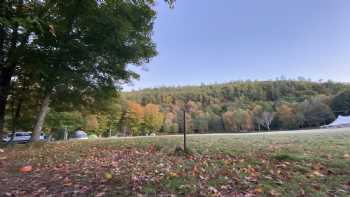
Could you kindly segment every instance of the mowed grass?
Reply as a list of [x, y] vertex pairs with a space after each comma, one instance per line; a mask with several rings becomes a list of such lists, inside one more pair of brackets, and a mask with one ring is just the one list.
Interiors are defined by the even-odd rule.
[[[5, 148], [3, 153], [0, 153], [0, 195], [17, 196], [44, 196], [48, 195], [59, 196], [65, 195], [88, 196], [237, 196], [350, 196], [350, 129], [333, 129], [320, 132], [289, 134], [223, 135], [201, 135], [188, 137], [189, 154], [185, 155], [175, 150], [177, 146], [182, 146], [182, 136], [167, 136], [136, 138], [127, 138], [72, 142], [42, 143]], [[20, 173], [19, 168], [26, 165], [33, 165], [33, 171], [29, 173]]]

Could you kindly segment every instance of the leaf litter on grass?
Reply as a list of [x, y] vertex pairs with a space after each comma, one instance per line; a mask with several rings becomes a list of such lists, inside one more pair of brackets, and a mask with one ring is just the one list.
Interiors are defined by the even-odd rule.
[[[60, 195], [85, 195], [106, 196], [156, 194], [179, 196], [273, 196], [283, 196], [287, 193], [292, 196], [312, 194], [317, 195], [332, 195], [345, 196], [350, 194], [350, 175], [349, 162], [346, 155], [349, 147], [350, 138], [328, 136], [334, 142], [338, 142], [336, 150], [324, 143], [325, 139], [318, 137], [291, 139], [283, 137], [269, 137], [266, 141], [252, 138], [215, 137], [209, 138], [202, 137], [189, 139], [192, 152], [186, 155], [174, 155], [174, 150], [180, 139], [173, 140], [169, 137], [162, 140], [134, 140], [94, 141], [71, 143], [56, 143], [27, 148], [19, 147], [5, 150], [7, 159], [5, 163], [2, 159], [0, 169], [1, 185], [0, 192], [10, 195], [22, 195], [41, 196], [45, 194]], [[24, 165], [31, 165], [34, 169], [29, 173], [18, 173], [18, 168]], [[322, 157], [329, 154], [333, 157]], [[284, 143], [289, 145], [284, 148]], [[17, 185], [23, 185], [20, 189]]]

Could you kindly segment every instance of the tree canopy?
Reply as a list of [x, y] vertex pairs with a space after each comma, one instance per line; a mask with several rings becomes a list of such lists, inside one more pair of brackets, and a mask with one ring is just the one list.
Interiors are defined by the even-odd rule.
[[107, 99], [120, 90], [120, 84], [129, 82], [130, 79], [139, 77], [136, 73], [128, 69], [128, 65], [140, 65], [147, 62], [156, 54], [155, 45], [152, 40], [153, 24], [156, 14], [152, 6], [154, 2], [149, 0], [135, 1], [109, 0], [104, 1], [88, 0], [83, 3], [79, 0], [69, 1], [48, 0], [44, 1], [30, 1], [19, 0], [15, 1], [1, 1], [0, 32], [1, 36], [0, 45], [1, 49], [0, 96], [0, 128], [2, 132], [8, 97], [12, 94], [11, 87], [21, 83], [26, 87], [31, 87], [31, 91], [37, 92], [37, 99], [40, 106], [34, 129], [34, 139], [37, 139], [44, 122], [49, 107], [59, 111], [71, 108], [78, 109], [79, 105], [85, 106], [92, 105], [100, 100]]

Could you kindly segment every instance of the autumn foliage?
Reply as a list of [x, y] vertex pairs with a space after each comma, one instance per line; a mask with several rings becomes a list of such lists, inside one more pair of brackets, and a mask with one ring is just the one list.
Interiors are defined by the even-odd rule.
[[127, 108], [124, 116], [122, 119], [121, 124], [124, 128], [124, 130], [127, 130], [129, 134], [136, 135], [142, 135], [154, 133], [160, 131], [164, 121], [164, 116], [162, 112], [160, 110], [159, 106], [154, 104], [148, 104], [144, 107], [137, 103], [132, 101], [128, 101], [127, 104]]

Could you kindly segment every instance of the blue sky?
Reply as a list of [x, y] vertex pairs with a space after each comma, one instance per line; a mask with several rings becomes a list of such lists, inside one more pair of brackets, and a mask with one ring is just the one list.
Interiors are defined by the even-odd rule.
[[206, 83], [225, 82], [237, 80], [263, 80], [274, 79], [283, 75], [287, 78], [296, 78], [300, 76], [314, 80], [319, 79], [350, 82], [350, 0], [344, 0], [193, 0], [178, 0], [174, 9], [169, 9], [163, 1], [159, 0], [156, 6], [158, 14], [154, 30], [154, 38], [159, 55], [143, 68], [130, 67], [141, 75], [140, 81], [134, 81], [132, 86], [127, 86], [124, 90], [140, 89], [150, 87], [197, 84]]

